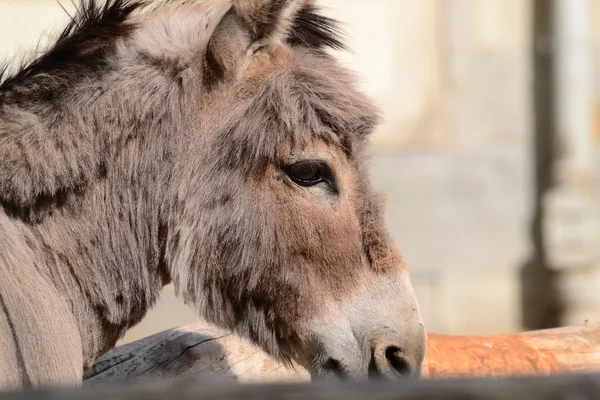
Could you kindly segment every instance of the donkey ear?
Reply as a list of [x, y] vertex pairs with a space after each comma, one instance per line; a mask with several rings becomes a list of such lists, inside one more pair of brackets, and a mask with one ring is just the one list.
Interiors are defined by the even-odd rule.
[[262, 41], [266, 44], [283, 40], [292, 26], [295, 18], [302, 6], [308, 3], [306, 0], [233, 0], [233, 7], [236, 13], [240, 16], [251, 33], [253, 42]]
[[207, 82], [210, 83], [222, 80], [234, 74], [238, 66], [240, 61], [244, 59], [249, 46], [252, 42], [249, 32], [245, 27], [242, 19], [232, 10], [227, 13], [218, 24], [208, 43], [205, 57]]
[[306, 0], [233, 0], [232, 8], [222, 19], [215, 29], [208, 44], [206, 54], [206, 74], [208, 82], [216, 82], [234, 75], [240, 65], [253, 50], [283, 41], [292, 27], [296, 16], [303, 6], [312, 1]]

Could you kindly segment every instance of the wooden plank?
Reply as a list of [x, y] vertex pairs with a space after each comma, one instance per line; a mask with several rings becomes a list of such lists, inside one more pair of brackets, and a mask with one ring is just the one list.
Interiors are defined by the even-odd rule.
[[[150, 382], [160, 379], [220, 379], [244, 382], [305, 382], [311, 378], [302, 367], [287, 368], [268, 356], [258, 348], [236, 336], [200, 322], [188, 326], [167, 331], [118, 348], [100, 359], [86, 376], [85, 384], [89, 386], [100, 383], [121, 382]], [[427, 354], [423, 368], [423, 376], [431, 378], [487, 377], [543, 375], [565, 373], [582, 373], [600, 371], [600, 324], [529, 332], [519, 334], [478, 337], [429, 334]]]
[[226, 399], [235, 400], [281, 399], [352, 400], [362, 399], [381, 400], [443, 399], [447, 400], [464, 399], [481, 399], [504, 400], [510, 399], [545, 400], [576, 399], [580, 400], [600, 398], [600, 375], [573, 375], [569, 376], [537, 377], [504, 379], [450, 380], [399, 381], [389, 382], [354, 382], [275, 385], [271, 384], [253, 385], [242, 385], [235, 383], [220, 384], [203, 381], [184, 382], [178, 381], [148, 383], [141, 385], [116, 385], [67, 391], [43, 392], [30, 392], [0, 395], [0, 400], [75, 399], [98, 400], [102, 399], [139, 400], [169, 399], [188, 400]]

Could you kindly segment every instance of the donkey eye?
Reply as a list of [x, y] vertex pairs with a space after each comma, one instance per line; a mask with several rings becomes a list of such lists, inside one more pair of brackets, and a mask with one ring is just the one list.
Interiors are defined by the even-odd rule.
[[331, 174], [328, 167], [324, 162], [308, 161], [302, 161], [288, 166], [284, 168], [289, 177], [296, 183], [302, 186], [312, 186], [324, 182], [329, 182], [331, 178]]

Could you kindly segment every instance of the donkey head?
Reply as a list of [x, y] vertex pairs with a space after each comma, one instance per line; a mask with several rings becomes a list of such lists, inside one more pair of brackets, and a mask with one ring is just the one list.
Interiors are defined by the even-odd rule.
[[402, 259], [383, 223], [382, 201], [370, 186], [365, 155], [367, 139], [379, 120], [373, 104], [356, 87], [356, 79], [325, 52], [325, 47], [339, 46], [334, 22], [316, 13], [313, 4], [289, 0], [237, 0], [218, 17], [199, 63], [201, 70], [186, 75], [181, 86], [195, 89], [189, 100], [196, 102], [189, 134], [178, 149], [170, 208], [171, 221], [167, 249], [172, 278], [178, 290], [209, 320], [242, 334], [283, 360], [295, 360], [309, 369], [315, 377], [418, 377], [425, 350], [425, 334], [418, 306]]

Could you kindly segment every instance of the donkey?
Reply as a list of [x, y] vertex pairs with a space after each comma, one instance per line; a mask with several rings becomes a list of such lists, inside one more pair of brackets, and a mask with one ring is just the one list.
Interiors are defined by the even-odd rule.
[[321, 15], [311, 0], [104, 0], [104, 4], [86, 0], [51, 49], [0, 82], [0, 388], [71, 386], [81, 384], [82, 374], [155, 304], [164, 285], [173, 283], [179, 295], [209, 321], [251, 340], [274, 357], [306, 367], [315, 379], [349, 379], [419, 377], [426, 344], [425, 331], [406, 267], [384, 224], [382, 202], [370, 185], [367, 169], [367, 139], [378, 123], [378, 113], [372, 102], [357, 89], [356, 78], [336, 61], [329, 49], [344, 47], [335, 21]]

